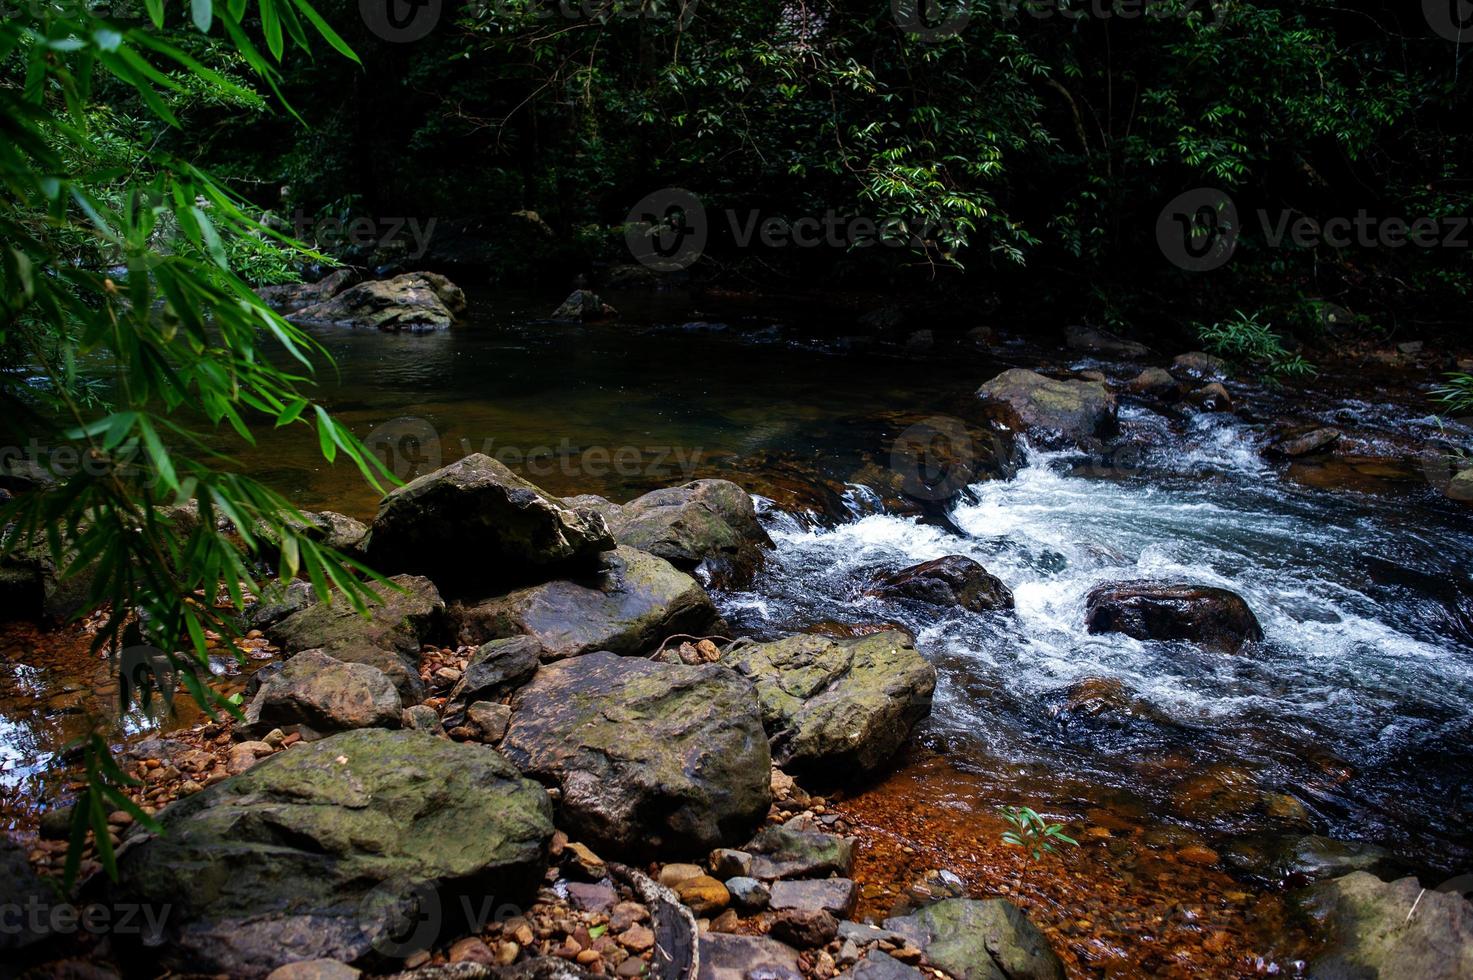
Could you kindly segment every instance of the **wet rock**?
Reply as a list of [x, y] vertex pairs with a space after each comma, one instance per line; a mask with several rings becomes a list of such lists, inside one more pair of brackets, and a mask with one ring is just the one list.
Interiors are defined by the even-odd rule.
[[728, 878], [724, 883], [730, 896], [732, 904], [739, 910], [747, 914], [754, 914], [768, 907], [771, 896], [768, 887], [754, 878], [743, 876]]
[[333, 959], [315, 959], [291, 963], [274, 970], [267, 976], [267, 980], [357, 980], [361, 975], [361, 971]]
[[1447, 483], [1444, 493], [1450, 499], [1463, 502], [1473, 502], [1473, 467], [1460, 470]]
[[495, 701], [511, 693], [530, 680], [537, 670], [542, 653], [541, 644], [529, 637], [518, 636], [489, 641], [477, 649], [468, 661], [461, 677], [452, 690], [446, 705], [446, 716], [452, 720], [460, 718], [469, 704], [478, 701]]
[[405, 708], [402, 718], [401, 727], [439, 736], [444, 734], [444, 726], [440, 717], [433, 708], [427, 705], [420, 704]]
[[678, 883], [673, 889], [683, 904], [690, 908], [694, 915], [708, 918], [722, 911], [730, 903], [730, 896], [724, 885], [719, 881], [707, 875], [701, 874]]
[[584, 911], [603, 913], [609, 912], [618, 900], [617, 893], [612, 885], [605, 881], [596, 883], [571, 882], [566, 886], [569, 899], [574, 906]]
[[847, 918], [854, 908], [857, 900], [857, 887], [853, 880], [845, 878], [782, 880], [771, 883], [769, 907], [774, 910], [794, 909], [811, 911], [823, 910], [838, 918]]
[[967, 892], [965, 884], [956, 874], [942, 869], [931, 869], [920, 875], [906, 886], [905, 897], [914, 910], [945, 900], [966, 897]]
[[722, 661], [755, 683], [775, 762], [788, 772], [830, 782], [852, 779], [874, 770], [890, 759], [905, 741], [914, 725], [929, 714], [936, 678], [935, 669], [917, 653], [908, 634], [887, 632], [851, 639], [835, 639], [803, 633], [770, 643], [737, 645], [723, 654]]
[[719, 848], [713, 851], [708, 859], [708, 865], [713, 876], [723, 879], [750, 875], [753, 858], [749, 852], [725, 848]]
[[[363, 560], [362, 544], [369, 528], [360, 521], [333, 511], [303, 511], [304, 522], [292, 522], [293, 530], [312, 541], [326, 546], [356, 560]], [[263, 553], [273, 561], [279, 553], [280, 541], [273, 529], [261, 522], [254, 530], [255, 535], [262, 546]]]
[[299, 732], [309, 739], [347, 730], [363, 728], [399, 728], [402, 718], [402, 702], [393, 685], [380, 670], [361, 664], [343, 663], [319, 651], [308, 651], [297, 655], [279, 672], [264, 682], [244, 711], [246, 731], [258, 737], [276, 728]]
[[696, 980], [802, 980], [803, 974], [799, 971], [798, 953], [789, 946], [767, 937], [706, 932], [699, 936], [699, 970]]
[[602, 650], [624, 655], [647, 654], [675, 634], [705, 635], [713, 630], [719, 617], [708, 595], [693, 578], [657, 557], [622, 545], [606, 555], [606, 568], [597, 574], [573, 580], [558, 580], [477, 601], [457, 604], [451, 612], [461, 644], [481, 643], [496, 638], [526, 635], [541, 645], [543, 660], [557, 660]]
[[967, 557], [952, 555], [919, 564], [883, 577], [871, 591], [873, 595], [894, 598], [905, 598], [943, 607], [959, 607], [976, 613], [1014, 608], [1014, 597], [1010, 590], [979, 563]]
[[478, 931], [465, 917], [459, 896], [508, 902], [528, 901], [543, 873], [546, 848], [552, 834], [551, 809], [544, 788], [522, 778], [494, 749], [451, 742], [420, 733], [365, 729], [298, 746], [160, 811], [164, 835], [130, 835], [118, 855], [120, 881], [108, 891], [109, 900], [169, 904], [165, 942], [147, 953], [149, 960], [182, 971], [260, 977], [289, 962], [324, 957], [363, 967], [374, 961], [375, 949], [408, 952], [435, 941], [435, 929], [405, 929], [431, 917], [451, 935]]
[[304, 580], [293, 580], [284, 583], [278, 580], [272, 582], [263, 592], [247, 617], [247, 623], [252, 628], [266, 630], [291, 615], [317, 602], [317, 596], [311, 583]]
[[424, 577], [397, 574], [389, 580], [402, 591], [379, 587], [380, 600], [370, 605], [368, 617], [358, 613], [346, 599], [335, 594], [332, 603], [319, 602], [289, 616], [267, 630], [267, 635], [290, 654], [317, 648], [335, 657], [339, 648], [371, 647], [396, 652], [418, 664], [421, 645], [436, 637], [442, 628], [445, 606], [434, 584]]
[[945, 971], [959, 980], [1063, 980], [1063, 966], [1040, 930], [1011, 902], [1001, 899], [980, 900], [952, 899], [931, 906], [911, 916], [885, 920], [885, 928], [900, 934], [924, 952], [928, 963]]
[[670, 665], [601, 652], [544, 666], [514, 698], [512, 720], [501, 749], [521, 770], [561, 789], [560, 821], [571, 833], [603, 849], [643, 856], [682, 851], [705, 853], [715, 847], [744, 839], [766, 814], [770, 803], [770, 755], [750, 685], [726, 667]]
[[32, 915], [29, 910], [53, 908], [59, 901], [56, 892], [34, 872], [21, 845], [0, 835], [0, 952], [14, 952], [46, 939], [50, 917], [44, 914]]
[[1105, 357], [1127, 360], [1147, 357], [1151, 351], [1144, 344], [1121, 338], [1107, 331], [1082, 325], [1072, 325], [1066, 328], [1066, 345], [1069, 349], [1099, 355]]
[[925, 980], [926, 975], [914, 967], [903, 963], [881, 950], [875, 949], [868, 953], [854, 965], [851, 971], [840, 975], [845, 980]]
[[510, 721], [510, 709], [507, 705], [482, 701], [478, 701], [471, 704], [465, 711], [465, 723], [477, 733], [480, 741], [493, 744], [500, 741], [504, 736]]
[[1104, 584], [1088, 595], [1086, 624], [1090, 633], [1123, 633], [1139, 640], [1186, 640], [1223, 653], [1236, 653], [1247, 643], [1263, 640], [1263, 633], [1256, 618], [1241, 596], [1223, 589], [1187, 584], [1133, 581]]
[[676, 487], [652, 491], [621, 506], [593, 496], [570, 498], [567, 502], [574, 506], [586, 506], [604, 515], [617, 542], [659, 556], [680, 569], [695, 574], [705, 585], [731, 588], [746, 585], [763, 562], [765, 550], [773, 544], [757, 518], [750, 495], [738, 485], [726, 480], [704, 479]]
[[1286, 433], [1268, 447], [1268, 454], [1276, 457], [1295, 459], [1309, 456], [1326, 451], [1339, 441], [1342, 434], [1337, 428], [1316, 428], [1295, 433]]
[[1396, 865], [1390, 854], [1384, 849], [1370, 843], [1342, 841], [1317, 835], [1287, 836], [1251, 836], [1235, 840], [1224, 849], [1223, 856], [1227, 864], [1239, 872], [1261, 881], [1274, 884], [1286, 882], [1297, 885], [1344, 876], [1360, 870], [1385, 878]]
[[1181, 394], [1181, 385], [1167, 370], [1153, 367], [1144, 370], [1127, 384], [1127, 390], [1131, 393], [1170, 402], [1174, 400]]
[[1063, 724], [1086, 723], [1125, 726], [1138, 722], [1146, 722], [1159, 725], [1170, 725], [1170, 720], [1147, 701], [1137, 696], [1116, 678], [1090, 677], [1072, 683], [1051, 708], [1051, 714]]
[[345, 267], [334, 270], [316, 282], [276, 284], [260, 287], [255, 291], [268, 305], [279, 312], [292, 313], [302, 309], [331, 299], [353, 284], [356, 274], [352, 269]]
[[599, 566], [599, 555], [615, 546], [605, 521], [596, 513], [576, 511], [510, 471], [503, 463], [482, 454], [473, 454], [453, 464], [420, 477], [392, 491], [381, 504], [364, 547], [370, 565], [381, 571], [425, 574], [446, 588], [456, 589], [556, 572], [589, 571]]
[[1365, 872], [1358, 872], [1317, 884], [1300, 897], [1303, 906], [1330, 939], [1327, 949], [1310, 961], [1309, 975], [1316, 977], [1375, 977], [1384, 980], [1451, 980], [1473, 976], [1473, 906], [1459, 894], [1425, 889], [1411, 876], [1389, 884]]
[[837, 936], [838, 923], [833, 915], [821, 909], [806, 910], [789, 908], [778, 911], [771, 916], [769, 933], [773, 938], [799, 949], [810, 949], [826, 945]]
[[290, 321], [307, 323], [322, 323], [359, 328], [370, 328], [390, 332], [425, 332], [449, 328], [466, 311], [466, 301], [463, 291], [441, 275], [428, 272], [415, 272], [352, 286], [321, 302], [310, 305], [288, 314]]
[[579, 289], [572, 292], [552, 313], [549, 318], [558, 321], [592, 322], [617, 317], [619, 313], [613, 307], [602, 301], [598, 295], [588, 290]]
[[1233, 408], [1233, 401], [1225, 386], [1220, 383], [1214, 382], [1189, 392], [1186, 397], [1187, 402], [1206, 412], [1231, 412]]
[[1117, 408], [1115, 399], [1103, 383], [1076, 380], [1064, 381], [1055, 380], [1025, 369], [1010, 369], [985, 384], [976, 393], [984, 400], [1006, 403], [1015, 411], [1031, 436], [1046, 445], [1075, 444], [1113, 435], [1117, 428]]
[[675, 889], [683, 883], [703, 876], [704, 872], [699, 865], [691, 863], [671, 862], [661, 867], [657, 878], [659, 884], [671, 889]]
[[411, 657], [390, 650], [359, 644], [350, 644], [334, 648], [329, 655], [345, 663], [354, 663], [372, 667], [384, 673], [399, 693], [402, 702], [406, 705], [420, 703], [426, 696], [426, 691], [419, 673], [418, 656]]
[[1227, 363], [1220, 358], [1201, 352], [1190, 352], [1178, 356], [1172, 362], [1170, 373], [1179, 379], [1187, 379], [1197, 381], [1222, 381], [1230, 377]]
[[745, 847], [752, 855], [749, 875], [761, 879], [820, 877], [831, 874], [847, 876], [853, 868], [854, 845], [852, 840], [821, 832], [796, 830], [781, 826], [765, 827]]

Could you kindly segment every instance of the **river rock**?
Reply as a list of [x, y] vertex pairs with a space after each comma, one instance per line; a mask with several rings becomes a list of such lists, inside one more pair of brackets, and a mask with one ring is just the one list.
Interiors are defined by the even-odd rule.
[[529, 901], [543, 873], [552, 828], [550, 803], [543, 788], [523, 778], [494, 750], [478, 745], [457, 744], [422, 733], [363, 729], [295, 747], [160, 811], [164, 835], [133, 834], [119, 851], [119, 881], [109, 892], [110, 900], [169, 904], [165, 943], [146, 955], [178, 971], [260, 977], [289, 962], [321, 957], [364, 967], [428, 946], [437, 936], [479, 931], [462, 909]]
[[954, 898], [928, 907], [913, 915], [885, 920], [884, 927], [901, 935], [924, 952], [928, 963], [961, 980], [1064, 980], [1063, 965], [1040, 930], [1014, 905], [1005, 899], [976, 900]]
[[1083, 380], [1055, 380], [1025, 369], [1010, 369], [985, 384], [976, 393], [984, 400], [1006, 403], [1014, 410], [1031, 435], [1046, 445], [1078, 443], [1112, 435], [1117, 427], [1117, 407], [1115, 398], [1103, 383]]
[[929, 714], [936, 681], [936, 670], [917, 653], [909, 636], [894, 630], [846, 640], [801, 633], [775, 642], [738, 645], [725, 652], [721, 660], [756, 684], [764, 725], [771, 738], [774, 760], [787, 772], [828, 782], [845, 781], [873, 771], [891, 758], [907, 738], [914, 725]]
[[360, 614], [339, 594], [329, 603], [319, 602], [289, 616], [268, 629], [268, 636], [289, 653], [319, 648], [334, 656], [337, 648], [367, 646], [394, 651], [417, 662], [421, 645], [437, 637], [443, 626], [445, 607], [437, 588], [426, 578], [410, 575], [396, 575], [389, 580], [403, 591], [381, 587], [377, 589], [380, 599], [369, 606], [369, 615]]
[[737, 587], [747, 584], [763, 562], [764, 550], [772, 548], [772, 540], [759, 522], [750, 495], [738, 485], [727, 480], [702, 479], [681, 486], [653, 491], [620, 506], [593, 495], [568, 499], [570, 506], [585, 506], [604, 515], [617, 542], [659, 556], [680, 569], [695, 574], [706, 586]]
[[277, 580], [271, 581], [262, 591], [255, 606], [249, 612], [246, 618], [250, 628], [266, 630], [287, 617], [308, 607], [317, 601], [315, 590], [310, 581], [294, 579], [288, 582]]
[[598, 848], [641, 857], [673, 852], [706, 853], [716, 847], [746, 839], [766, 814], [771, 800], [769, 752], [751, 686], [726, 667], [672, 665], [600, 652], [543, 666], [513, 700], [511, 723], [501, 749], [522, 771], [562, 790], [559, 820], [571, 835]]
[[458, 603], [451, 612], [459, 642], [467, 645], [524, 634], [541, 645], [543, 660], [556, 660], [601, 650], [626, 655], [649, 653], [669, 636], [680, 634], [705, 635], [713, 631], [720, 617], [707, 594], [691, 576], [679, 571], [662, 559], [624, 545], [605, 555], [606, 566], [599, 574], [573, 580], [558, 580], [477, 601]]
[[747, 936], [723, 933], [705, 932], [698, 937], [699, 969], [695, 980], [798, 980], [802, 980], [797, 951], [776, 940], [761, 936]]
[[591, 570], [597, 566], [601, 554], [615, 546], [605, 521], [596, 513], [575, 510], [510, 471], [504, 464], [483, 454], [473, 454], [442, 469], [424, 475], [392, 491], [382, 502], [364, 547], [370, 565], [384, 572], [410, 572], [429, 576], [444, 587], [455, 589], [490, 582], [503, 582], [557, 572]]
[[1198, 381], [1222, 381], [1227, 379], [1229, 375], [1228, 365], [1223, 359], [1201, 352], [1189, 352], [1174, 358], [1169, 372], [1176, 378]]
[[1181, 385], [1167, 370], [1157, 367], [1151, 367], [1144, 370], [1127, 384], [1127, 390], [1133, 394], [1142, 395], [1165, 401], [1172, 401], [1181, 394]]
[[766, 827], [747, 844], [745, 850], [753, 856], [748, 874], [759, 879], [770, 879], [805, 877], [820, 877], [831, 874], [846, 876], [853, 870], [854, 845], [852, 840], [821, 832], [791, 829], [785, 826]]
[[926, 980], [927, 975], [914, 967], [902, 963], [882, 950], [873, 949], [857, 962], [850, 971], [840, 975], [841, 980]]
[[794, 909], [809, 911], [823, 910], [839, 918], [847, 918], [855, 906], [858, 894], [856, 883], [849, 878], [827, 878], [821, 879], [781, 880], [771, 883], [769, 907], [774, 910]]
[[979, 613], [1014, 608], [1014, 597], [1010, 590], [979, 563], [968, 557], [952, 555], [919, 564], [882, 577], [870, 593], [882, 597], [910, 599], [932, 605], [946, 607], [958, 607]]
[[1235, 593], [1224, 589], [1185, 584], [1132, 581], [1105, 584], [1094, 589], [1088, 596], [1086, 625], [1090, 633], [1123, 633], [1139, 640], [1184, 640], [1224, 653], [1236, 653], [1247, 643], [1263, 640], [1262, 628], [1245, 601]]
[[317, 282], [276, 284], [260, 287], [255, 291], [268, 305], [279, 312], [294, 313], [306, 307], [327, 301], [353, 284], [356, 274], [351, 268], [343, 267], [329, 273]]
[[838, 921], [830, 912], [820, 909], [782, 909], [771, 915], [769, 934], [774, 938], [800, 949], [810, 949], [826, 945], [837, 936]]
[[1187, 393], [1186, 401], [1206, 412], [1231, 412], [1233, 408], [1233, 402], [1230, 394], [1224, 385], [1218, 382], [1213, 382]]
[[[58, 894], [33, 871], [22, 845], [0, 835], [0, 952], [12, 952], [34, 944], [46, 938], [49, 932], [50, 916], [46, 913], [59, 903]], [[32, 910], [41, 910], [40, 914], [32, 915]]]
[[589, 290], [579, 289], [572, 292], [548, 318], [559, 321], [591, 322], [617, 317], [618, 313], [612, 306], [603, 302], [598, 295]]
[[334, 648], [330, 652], [319, 649], [314, 652], [325, 653], [342, 663], [361, 664], [381, 671], [393, 685], [405, 706], [421, 703], [426, 697], [425, 686], [419, 672], [419, 655], [410, 656], [384, 648], [355, 643], [342, 645]]
[[1310, 962], [1310, 977], [1374, 977], [1380, 980], [1454, 980], [1473, 976], [1473, 906], [1460, 894], [1423, 889], [1416, 878], [1410, 877], [1387, 883], [1363, 871], [1316, 884], [1300, 897], [1301, 903], [1330, 939], [1328, 947]]
[[770, 891], [765, 884], [749, 876], [736, 876], [726, 880], [725, 884], [733, 904], [739, 911], [748, 914], [759, 912], [766, 908], [770, 901]]
[[452, 690], [446, 705], [446, 717], [454, 719], [462, 716], [467, 706], [475, 701], [495, 701], [511, 693], [529, 680], [537, 670], [542, 652], [540, 644], [532, 638], [519, 636], [494, 640], [479, 647], [471, 656], [460, 679]]
[[262, 683], [259, 690], [244, 711], [246, 731], [259, 738], [277, 727], [287, 732], [298, 731], [310, 739], [345, 730], [374, 727], [398, 728], [401, 723], [403, 704], [393, 685], [381, 671], [367, 665], [342, 662], [316, 650], [297, 654], [278, 672]]
[[1297, 885], [1339, 877], [1361, 870], [1384, 878], [1394, 865], [1392, 857], [1385, 849], [1370, 843], [1343, 841], [1316, 835], [1257, 835], [1233, 841], [1222, 850], [1225, 862], [1235, 870], [1264, 882], [1275, 884], [1286, 882]]
[[466, 311], [466, 299], [463, 291], [441, 275], [429, 272], [413, 272], [387, 279], [364, 282], [346, 289], [321, 302], [309, 305], [287, 315], [293, 322], [322, 323], [359, 328], [374, 328], [389, 332], [425, 332], [449, 328]]
[[1121, 338], [1112, 333], [1100, 329], [1082, 325], [1072, 325], [1066, 328], [1066, 345], [1069, 349], [1099, 355], [1105, 357], [1127, 360], [1145, 357], [1150, 353], [1149, 348], [1138, 342]]
[[1296, 459], [1309, 456], [1326, 451], [1341, 439], [1342, 434], [1338, 429], [1322, 427], [1303, 431], [1285, 433], [1268, 447], [1268, 455], [1285, 458]]

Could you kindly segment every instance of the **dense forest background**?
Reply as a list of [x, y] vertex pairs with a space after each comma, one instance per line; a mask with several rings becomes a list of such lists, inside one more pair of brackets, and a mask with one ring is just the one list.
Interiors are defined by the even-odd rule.
[[[352, 219], [370, 219], [375, 241], [405, 217], [437, 222], [420, 266], [487, 268], [490, 281], [566, 286], [575, 274], [630, 260], [620, 229], [634, 203], [662, 187], [688, 188], [715, 215], [703, 260], [684, 274], [783, 289], [847, 282], [953, 292], [1024, 317], [1068, 314], [1131, 330], [1243, 311], [1294, 335], [1346, 320], [1393, 333], [1459, 329], [1469, 282], [1469, 233], [1448, 222], [1435, 247], [1273, 243], [1268, 232], [1288, 218], [1452, 218], [1470, 214], [1470, 49], [1456, 42], [1457, 3], [1234, 0], [974, 2], [971, 8], [775, 1], [615, 3], [496, 0], [467, 4], [332, 0], [320, 9], [361, 57], [362, 66], [332, 55], [285, 61], [280, 91], [304, 120], [233, 100], [203, 99], [190, 106], [181, 128], [149, 136], [199, 159], [250, 199], [324, 246]], [[925, 229], [920, 248], [741, 248], [723, 214], [730, 208], [742, 217], [867, 216]], [[1231, 262], [1206, 274], [1175, 267], [1156, 244], [1157, 218], [1171, 198], [1198, 187], [1222, 190], [1237, 204], [1242, 232]], [[408, 28], [389, 41], [377, 6], [390, 4]], [[393, 261], [381, 250], [359, 248], [358, 261]]]

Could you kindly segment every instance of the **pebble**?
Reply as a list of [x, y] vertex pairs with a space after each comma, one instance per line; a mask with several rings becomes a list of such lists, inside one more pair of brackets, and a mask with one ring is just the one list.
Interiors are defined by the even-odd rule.
[[622, 932], [616, 937], [619, 943], [626, 948], [636, 953], [642, 953], [652, 948], [655, 940], [653, 932], [646, 926], [637, 924]]
[[709, 876], [703, 874], [680, 882], [673, 889], [683, 903], [689, 907], [696, 916], [710, 916], [718, 913], [730, 903], [730, 896], [725, 886], [719, 881]]
[[661, 885], [674, 889], [683, 882], [704, 876], [705, 872], [698, 865], [679, 863], [670, 863], [661, 868], [657, 879]]

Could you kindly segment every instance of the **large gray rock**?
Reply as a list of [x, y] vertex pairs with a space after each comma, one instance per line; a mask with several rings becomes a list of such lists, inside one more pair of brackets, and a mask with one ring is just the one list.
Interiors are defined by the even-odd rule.
[[601, 850], [642, 857], [680, 853], [705, 853], [716, 847], [745, 840], [766, 814], [770, 804], [770, 755], [750, 684], [725, 667], [671, 665], [601, 652], [544, 666], [512, 701], [513, 714], [501, 751], [524, 772], [561, 789], [559, 821], [573, 836]]
[[763, 828], [743, 849], [752, 855], [750, 876], [760, 879], [821, 877], [831, 874], [846, 876], [853, 870], [854, 845], [851, 839], [817, 831], [804, 831], [781, 826]]
[[459, 643], [467, 645], [524, 634], [541, 644], [544, 659], [555, 660], [601, 650], [627, 655], [649, 653], [668, 637], [678, 634], [707, 635], [720, 618], [708, 595], [694, 579], [657, 557], [623, 545], [605, 555], [606, 567], [601, 573], [576, 580], [557, 580], [483, 600], [456, 604], [451, 611]]
[[528, 901], [541, 877], [552, 829], [550, 804], [543, 788], [521, 777], [495, 750], [414, 732], [365, 729], [295, 746], [236, 776], [166, 807], [159, 816], [166, 832], [156, 838], [136, 831], [119, 851], [119, 883], [111, 888], [110, 900], [169, 904], [166, 941], [147, 956], [175, 970], [257, 978], [288, 962], [325, 957], [362, 966], [387, 964], [435, 941], [439, 932], [453, 936], [478, 931], [464, 910]]
[[983, 385], [976, 394], [985, 400], [1007, 404], [1014, 410], [1033, 438], [1045, 445], [1076, 444], [1111, 435], [1117, 430], [1117, 406], [1115, 398], [1102, 382], [1083, 380], [1055, 380], [1025, 369], [1010, 369]]
[[320, 651], [306, 651], [297, 655], [261, 684], [255, 696], [244, 710], [245, 728], [252, 736], [260, 737], [275, 729], [300, 732], [309, 739], [347, 730], [372, 727], [399, 728], [403, 706], [399, 694], [387, 676], [376, 668], [361, 663], [344, 663]]
[[1328, 947], [1310, 963], [1310, 976], [1325, 980], [1456, 980], [1473, 976], [1473, 907], [1461, 894], [1424, 889], [1413, 876], [1387, 883], [1363, 871], [1316, 884], [1299, 897], [1329, 939]]
[[929, 714], [936, 681], [936, 670], [917, 653], [910, 638], [897, 630], [841, 639], [803, 633], [773, 642], [736, 645], [723, 654], [721, 661], [751, 680], [757, 688], [764, 724], [771, 737], [774, 760], [786, 771], [830, 783], [851, 779], [873, 771], [889, 760], [905, 741], [914, 725]]
[[537, 670], [542, 652], [541, 645], [531, 638], [521, 636], [490, 641], [478, 648], [468, 661], [461, 678], [451, 692], [445, 713], [453, 726], [470, 705], [478, 701], [496, 701], [525, 684]]
[[329, 300], [353, 284], [356, 277], [352, 269], [344, 267], [335, 270], [314, 283], [290, 283], [269, 285], [257, 288], [256, 292], [266, 303], [279, 312], [290, 313]]
[[378, 587], [380, 601], [371, 604], [367, 615], [357, 612], [343, 597], [336, 595], [331, 603], [318, 602], [288, 616], [268, 629], [267, 634], [288, 653], [320, 648], [330, 654], [342, 647], [369, 646], [397, 652], [417, 662], [422, 644], [435, 639], [443, 624], [445, 606], [434, 584], [424, 577], [398, 574], [389, 580], [404, 591]]
[[681, 486], [652, 491], [621, 506], [595, 496], [569, 498], [568, 504], [588, 506], [604, 515], [617, 542], [657, 555], [681, 569], [696, 574], [706, 586], [738, 587], [747, 583], [763, 561], [765, 549], [772, 548], [772, 541], [758, 520], [750, 495], [738, 485], [727, 480], [701, 479]]
[[350, 664], [360, 664], [381, 671], [397, 690], [404, 705], [408, 706], [422, 702], [428, 694], [419, 671], [419, 659], [417, 655], [411, 657], [395, 651], [363, 644], [350, 644], [333, 648], [330, 655], [333, 659]]
[[988, 572], [984, 566], [969, 557], [953, 555], [926, 562], [883, 576], [870, 591], [877, 596], [906, 599], [943, 607], [957, 607], [976, 612], [995, 611], [1014, 608], [1014, 596], [1004, 583]]
[[699, 936], [699, 970], [696, 980], [802, 980], [797, 951], [776, 940], [761, 936], [747, 936], [706, 931]]
[[1064, 980], [1063, 965], [1040, 930], [1011, 902], [1001, 899], [982, 900], [950, 899], [928, 907], [913, 915], [885, 920], [884, 927], [901, 935], [924, 952], [928, 963], [961, 980]]
[[1247, 603], [1237, 594], [1224, 589], [1177, 583], [1130, 581], [1105, 584], [1091, 591], [1087, 599], [1086, 625], [1090, 633], [1123, 633], [1139, 640], [1183, 640], [1226, 653], [1236, 653], [1247, 643], [1263, 640], [1262, 629]]
[[295, 322], [322, 323], [359, 328], [373, 328], [389, 332], [425, 332], [449, 328], [467, 310], [464, 292], [440, 274], [416, 271], [384, 280], [367, 281], [345, 289], [320, 302], [308, 305], [286, 315]]
[[492, 582], [534, 579], [548, 572], [589, 570], [597, 566], [599, 555], [615, 546], [604, 519], [594, 512], [575, 510], [510, 471], [503, 463], [482, 454], [473, 454], [442, 469], [424, 475], [392, 491], [382, 502], [364, 546], [369, 564], [380, 571], [424, 574], [450, 590]]

